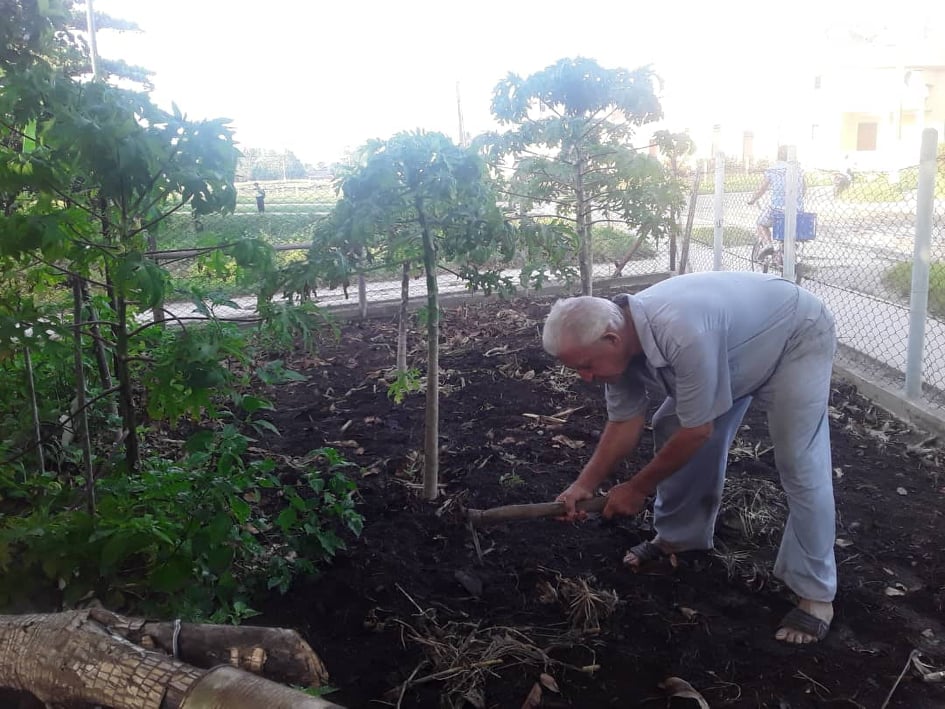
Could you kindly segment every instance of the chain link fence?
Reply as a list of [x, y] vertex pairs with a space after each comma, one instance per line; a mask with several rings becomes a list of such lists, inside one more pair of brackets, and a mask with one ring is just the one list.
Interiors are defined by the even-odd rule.
[[[916, 254], [919, 166], [912, 166], [890, 172], [856, 172], [852, 174], [818, 170], [803, 170], [804, 190], [797, 218], [795, 280], [822, 298], [836, 315], [840, 356], [873, 380], [893, 389], [904, 390], [908, 366], [913, 262]], [[700, 185], [690, 246], [689, 271], [710, 270], [715, 266], [715, 225], [721, 217], [722, 230], [721, 268], [725, 270], [766, 270], [784, 275], [788, 258], [783, 240], [768, 239], [758, 225], [765, 225], [771, 200], [771, 189], [754, 204], [750, 204], [767, 177], [766, 171], [727, 170], [722, 181], [722, 199], [715, 199], [715, 174], [708, 174]], [[924, 346], [921, 352], [922, 398], [938, 410], [945, 410], [945, 155], [936, 159], [930, 242], [928, 307], [924, 317]]]
[[[916, 248], [919, 166], [910, 166], [891, 172], [836, 172], [802, 167], [803, 187], [797, 218], [795, 278], [825, 301], [836, 316], [841, 358], [852, 362], [872, 380], [903, 391], [908, 367], [912, 270]], [[758, 270], [790, 275], [790, 251], [779, 238], [790, 215], [771, 215], [771, 238], [761, 238], [759, 223], [767, 224], [774, 187], [756, 197], [769, 172], [765, 169], [749, 170], [730, 164], [721, 172], [705, 171], [680, 222], [691, 227], [675, 239], [642, 239], [627, 230], [604, 225], [594, 228], [594, 282], [621, 276], [648, 276], [675, 270]], [[194, 251], [203, 233], [214, 238], [257, 236], [275, 245], [281, 262], [306, 258], [313, 224], [331, 209], [336, 197], [328, 180], [258, 183], [265, 192], [263, 212], [257, 208], [255, 183], [238, 184], [240, 194], [235, 215], [194, 220], [180, 216], [160, 232], [159, 249], [188, 249], [166, 261], [177, 279], [198, 278], [206, 289], [213, 273]], [[930, 246], [928, 302], [921, 359], [922, 398], [936, 409], [945, 410], [945, 153], [936, 159]], [[373, 271], [341, 288], [317, 291], [318, 302], [325, 306], [361, 303], [365, 305], [400, 300], [402, 275], [399, 269]], [[220, 317], [246, 317], [254, 311], [255, 296], [233, 297], [238, 309], [220, 309]], [[440, 272], [437, 285], [442, 293], [465, 292], [464, 283], [449, 271]], [[410, 275], [410, 299], [425, 297], [425, 280], [418, 270]], [[174, 312], [186, 317], [193, 308], [182, 303]], [[517, 268], [506, 272], [514, 281], [519, 277]], [[721, 239], [721, 249], [715, 249], [717, 231]]]

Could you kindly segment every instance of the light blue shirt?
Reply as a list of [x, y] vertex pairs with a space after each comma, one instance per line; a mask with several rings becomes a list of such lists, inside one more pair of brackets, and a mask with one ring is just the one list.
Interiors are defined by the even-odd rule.
[[645, 413], [648, 397], [673, 397], [681, 426], [689, 428], [706, 424], [730, 409], [734, 401], [759, 389], [770, 377], [796, 332], [821, 314], [824, 305], [814, 295], [791, 282], [772, 275], [748, 272], [704, 272], [671, 277], [636, 294], [616, 296], [615, 303], [628, 308], [644, 351], [624, 371], [621, 382], [604, 386], [609, 421], [624, 421]]
[[[786, 197], [788, 162], [780, 161], [765, 171], [765, 175], [769, 181], [771, 196], [770, 206], [775, 209], [784, 209], [786, 204]], [[798, 211], [804, 211], [804, 199], [805, 187], [803, 171], [798, 168], [796, 190], [796, 207]]]

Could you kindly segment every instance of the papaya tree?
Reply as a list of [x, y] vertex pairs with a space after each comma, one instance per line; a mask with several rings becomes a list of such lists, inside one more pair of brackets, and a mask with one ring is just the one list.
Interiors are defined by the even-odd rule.
[[140, 331], [134, 315], [162, 303], [168, 282], [167, 274], [148, 254], [147, 235], [163, 218], [187, 206], [199, 214], [234, 209], [236, 197], [232, 179], [238, 153], [225, 120], [191, 121], [178, 112], [168, 113], [152, 105], [146, 96], [100, 83], [82, 84], [67, 80], [53, 70], [39, 65], [3, 80], [18, 89], [0, 95], [0, 130], [8, 140], [32, 145], [28, 152], [9, 151], [0, 180], [0, 191], [18, 194], [15, 207], [0, 224], [4, 232], [3, 257], [49, 270], [71, 284], [76, 302], [76, 330], [93, 327], [98, 334], [100, 322], [82, 323], [83, 284], [94, 283], [102, 292], [116, 380], [116, 393], [123, 426], [127, 464], [133, 470], [139, 462], [138, 423], [133, 396], [131, 338]]
[[675, 271], [677, 267], [677, 244], [681, 229], [680, 220], [681, 207], [683, 202], [682, 162], [695, 151], [695, 144], [689, 135], [685, 133], [675, 133], [665, 130], [655, 132], [653, 139], [662, 154], [668, 161], [668, 169], [671, 180], [670, 184], [677, 192], [674, 198], [668, 199], [670, 213], [669, 218], [671, 226], [670, 241], [670, 270]]
[[513, 228], [500, 210], [484, 161], [470, 151], [459, 147], [440, 132], [401, 132], [388, 140], [370, 142], [362, 149], [358, 161], [340, 183], [341, 198], [333, 211], [333, 244], [348, 255], [347, 262], [354, 263], [361, 254], [370, 253], [390, 263], [422, 263], [425, 276], [427, 355], [423, 495], [433, 500], [438, 494], [439, 451], [438, 442], [439, 408], [439, 311], [437, 274], [440, 268], [449, 268], [472, 289], [512, 289], [511, 279], [499, 272], [495, 263], [510, 259], [514, 250]]
[[615, 263], [614, 276], [619, 276], [626, 264], [651, 237], [658, 245], [661, 238], [668, 237], [670, 246], [669, 261], [669, 270], [676, 270], [678, 236], [680, 232], [680, 216], [685, 197], [680, 162], [694, 150], [694, 144], [687, 134], [663, 130], [655, 132], [652, 139], [663, 161], [650, 160], [640, 164], [646, 167], [625, 177], [624, 187], [634, 198], [625, 205], [624, 216], [629, 224], [634, 226], [637, 232], [629, 247]]
[[525, 78], [511, 73], [494, 87], [491, 112], [506, 132], [484, 136], [479, 142], [498, 170], [512, 158], [513, 174], [509, 177], [506, 197], [517, 202], [525, 213], [551, 205], [557, 216], [569, 220], [576, 238], [582, 293], [592, 293], [593, 246], [592, 231], [594, 224], [616, 222], [637, 229], [650, 211], [639, 208], [658, 193], [642, 194], [655, 181], [663, 181], [666, 177], [657, 160], [632, 148], [629, 143], [636, 129], [663, 116], [654, 86], [655, 76], [647, 66], [636, 70], [606, 69], [589, 58], [564, 59]]

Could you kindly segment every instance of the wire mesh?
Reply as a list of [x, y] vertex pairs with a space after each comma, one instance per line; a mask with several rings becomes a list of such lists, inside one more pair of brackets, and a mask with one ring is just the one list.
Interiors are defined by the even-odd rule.
[[[804, 171], [803, 211], [798, 218], [799, 235], [803, 218], [816, 220], [816, 235], [811, 240], [797, 241], [796, 276], [799, 283], [821, 297], [836, 316], [841, 359], [848, 359], [871, 378], [895, 389], [903, 389], [908, 346], [912, 273], [916, 236], [918, 166], [887, 172], [856, 172], [851, 178], [843, 173], [819, 170]], [[759, 227], [772, 197], [765, 194], [754, 206], [748, 203], [765, 178], [765, 171], [726, 171], [724, 180], [722, 269], [727, 270], [765, 270], [783, 274], [783, 242], [770, 241], [770, 253], [759, 259]], [[945, 408], [945, 157], [938, 158], [932, 226], [930, 283], [923, 355], [924, 400], [938, 409]], [[712, 270], [714, 262], [714, 174], [709, 173], [700, 185], [690, 249], [689, 271]]]
[[[822, 298], [836, 315], [841, 359], [855, 364], [867, 376], [894, 389], [903, 389], [908, 347], [912, 264], [915, 250], [918, 171], [917, 165], [890, 172], [857, 172], [852, 175], [818, 169], [803, 170], [803, 198], [798, 223], [799, 234], [807, 218], [817, 221], [814, 238], [797, 242], [796, 276], [801, 284]], [[303, 259], [310, 243], [309, 227], [330, 209], [336, 198], [328, 181], [260, 183], [265, 192], [265, 212], [258, 212], [253, 183], [240, 184], [236, 213], [228, 217], [203, 219], [198, 223], [182, 216], [160, 232], [160, 249], [199, 247], [202, 233], [218, 241], [221, 234], [260, 236], [278, 247], [280, 260]], [[614, 277], [665, 273], [687, 253], [686, 271], [714, 269], [714, 237], [716, 229], [715, 173], [705, 170], [693, 203], [691, 237], [656, 241], [620, 227], [595, 228], [593, 233], [594, 279], [597, 283]], [[730, 163], [724, 172], [721, 269], [783, 272], [783, 241], [769, 241], [767, 253], [759, 247], [759, 224], [771, 203], [771, 189], [753, 204], [749, 203], [765, 179], [766, 169], [746, 169]], [[928, 306], [922, 363], [923, 399], [935, 408], [945, 409], [945, 157], [938, 158], [933, 211]], [[363, 288], [368, 304], [397, 301], [401, 293], [401, 271], [395, 268], [365, 274]], [[356, 278], [345, 287], [317, 291], [318, 302], [326, 306], [358, 303], [358, 284]], [[196, 259], [183, 258], [171, 268], [177, 278], [206, 277]], [[440, 272], [437, 285], [443, 294], [466, 291], [462, 281], [448, 270]], [[255, 296], [233, 298], [240, 308], [222, 316], [245, 317], [254, 309]], [[410, 277], [411, 299], [425, 297], [426, 283], [417, 270]], [[505, 274], [517, 281], [518, 269], [510, 268]]]

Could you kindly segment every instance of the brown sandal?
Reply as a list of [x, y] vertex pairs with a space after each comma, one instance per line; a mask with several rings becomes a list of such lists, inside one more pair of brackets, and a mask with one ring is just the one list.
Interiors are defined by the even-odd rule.
[[795, 607], [785, 615], [780, 624], [779, 628], [792, 630], [807, 634], [813, 637], [818, 641], [823, 640], [829, 632], [830, 624], [814, 616], [798, 607]]
[[[632, 547], [624, 556], [623, 563], [634, 568], [641, 568], [646, 565], [663, 560], [672, 555], [665, 551], [659, 546], [650, 541], [644, 541]], [[631, 565], [627, 558], [630, 554], [634, 555], [638, 561], [638, 565]]]

